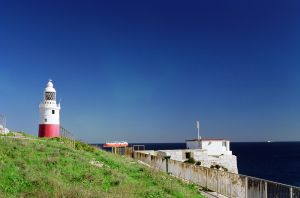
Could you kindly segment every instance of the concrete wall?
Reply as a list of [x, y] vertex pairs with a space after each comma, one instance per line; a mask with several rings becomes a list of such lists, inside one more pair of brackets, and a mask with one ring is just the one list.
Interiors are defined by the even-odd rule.
[[232, 155], [226, 155], [228, 154], [216, 156], [209, 156], [207, 151], [206, 150], [194, 149], [183, 149], [181, 150], [168, 150], [150, 151], [146, 151], [150, 154], [153, 155], [162, 156], [160, 157], [170, 156], [172, 160], [180, 161], [183, 162], [187, 160], [186, 155], [186, 153], [190, 153], [190, 157], [194, 158], [196, 162], [197, 161], [201, 162], [201, 166], [207, 167], [209, 168], [212, 166], [218, 165], [222, 167], [227, 169], [230, 172], [234, 173], [238, 173], [237, 164], [237, 160], [236, 156]]
[[[245, 179], [241, 176], [232, 173], [220, 171], [200, 166], [190, 165], [192, 164], [184, 163], [179, 161], [168, 159], [168, 172], [173, 175], [180, 178], [187, 180], [200, 185], [201, 186], [206, 187], [214, 191], [218, 191], [227, 196], [243, 198], [245, 194]], [[134, 153], [134, 158], [148, 164], [153, 168], [160, 171], [166, 171], [166, 167], [167, 159], [161, 156], [153, 156], [146, 151], [140, 151]]]
[[273, 198], [277, 197], [284, 198], [292, 198], [300, 197], [300, 188], [282, 184], [257, 178], [232, 173], [189, 164], [181, 162], [174, 160], [168, 160], [163, 157], [159, 156], [153, 156], [147, 151], [139, 151], [134, 153], [134, 158], [148, 164], [149, 165], [156, 170], [166, 172], [166, 164], [168, 161], [168, 172], [172, 175], [189, 181], [228, 197], [237, 198], [266, 198], [268, 197]]
[[[183, 150], [158, 150], [157, 152], [156, 150], [156, 155], [163, 157], [167, 156], [171, 156], [171, 159], [179, 161], [184, 161], [186, 160], [185, 153], [184, 154]], [[154, 152], [153, 155], [155, 155]]]

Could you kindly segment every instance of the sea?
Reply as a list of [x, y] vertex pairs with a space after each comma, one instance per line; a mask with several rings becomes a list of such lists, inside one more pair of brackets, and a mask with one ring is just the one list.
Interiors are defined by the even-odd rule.
[[[300, 142], [231, 142], [230, 145], [233, 154], [237, 156], [237, 162], [239, 174], [241, 174], [260, 178], [295, 186], [300, 187]], [[185, 149], [185, 143], [132, 143], [129, 145], [145, 145], [145, 150], [156, 150], [179, 149]], [[102, 147], [103, 144], [97, 144], [97, 146]]]

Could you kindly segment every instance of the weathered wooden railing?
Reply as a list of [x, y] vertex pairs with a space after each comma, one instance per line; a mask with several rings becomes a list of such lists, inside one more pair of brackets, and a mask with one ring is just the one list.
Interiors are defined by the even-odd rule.
[[60, 127], [60, 137], [62, 138], [66, 138], [70, 140], [70, 143], [73, 148], [75, 148], [75, 136], [69, 131], [62, 127]]
[[199, 166], [194, 165], [173, 160], [169, 159], [169, 158], [152, 155], [146, 151], [136, 151], [134, 154], [134, 158], [143, 162], [158, 170], [167, 172], [172, 175], [181, 178], [199, 185], [203, 187], [216, 192], [227, 197], [246, 198], [300, 198], [300, 188], [298, 187], [288, 185], [266, 180], [249, 176], [227, 172], [215, 169]]

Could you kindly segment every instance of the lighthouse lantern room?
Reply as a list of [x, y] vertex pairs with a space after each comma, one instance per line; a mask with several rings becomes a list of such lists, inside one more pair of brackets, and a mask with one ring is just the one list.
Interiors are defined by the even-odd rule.
[[56, 104], [56, 91], [53, 86], [52, 80], [49, 80], [46, 87], [44, 91], [44, 98], [42, 102], [41, 102], [39, 106], [40, 114], [39, 135], [39, 137], [47, 137], [49, 138], [56, 137], [60, 136], [60, 120], [59, 116], [60, 110], [60, 104]]

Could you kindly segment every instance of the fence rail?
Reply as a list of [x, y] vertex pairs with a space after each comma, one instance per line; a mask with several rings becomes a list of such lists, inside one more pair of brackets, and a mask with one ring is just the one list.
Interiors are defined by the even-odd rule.
[[66, 138], [70, 140], [70, 143], [73, 148], [75, 148], [75, 136], [70, 132], [64, 128], [62, 127], [60, 127], [60, 137]]
[[267, 180], [262, 179], [244, 175], [232, 173], [200, 166], [198, 166], [169, 159], [165, 157], [155, 156], [145, 152], [139, 151], [134, 152], [134, 158], [148, 164], [155, 169], [166, 172], [177, 177], [184, 179], [216, 192], [227, 197], [240, 198], [300, 198], [300, 188]]

